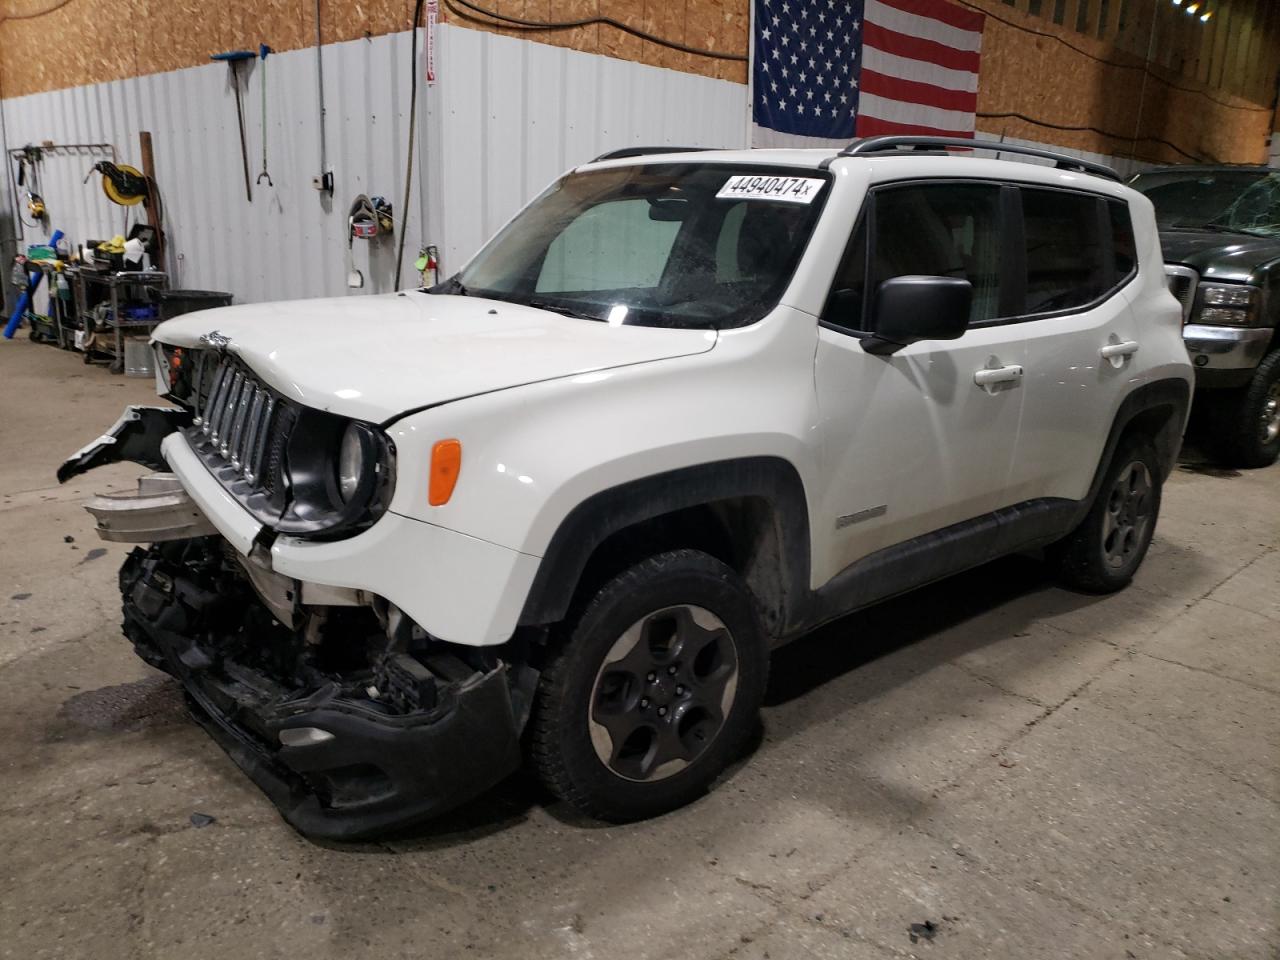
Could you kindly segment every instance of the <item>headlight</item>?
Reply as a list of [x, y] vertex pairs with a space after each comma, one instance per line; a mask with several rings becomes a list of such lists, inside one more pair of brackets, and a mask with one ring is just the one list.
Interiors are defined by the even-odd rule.
[[337, 464], [337, 476], [339, 491], [344, 502], [349, 502], [359, 488], [367, 465], [365, 453], [365, 445], [361, 429], [353, 423], [347, 426], [341, 440]]
[[1210, 325], [1252, 326], [1257, 319], [1262, 291], [1258, 287], [1242, 284], [1201, 283], [1192, 322]]
[[331, 537], [350, 534], [376, 521], [388, 508], [394, 487], [394, 447], [388, 435], [372, 424], [347, 419], [313, 409], [301, 408], [289, 432], [284, 458], [283, 481], [270, 494], [280, 513], [271, 523], [278, 532], [293, 535]]

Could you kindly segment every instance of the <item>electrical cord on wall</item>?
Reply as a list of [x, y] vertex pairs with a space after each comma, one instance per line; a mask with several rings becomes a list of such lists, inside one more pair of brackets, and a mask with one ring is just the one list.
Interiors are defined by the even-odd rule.
[[394, 285], [394, 289], [399, 290], [400, 284], [411, 193], [416, 122], [416, 102], [418, 82], [418, 66], [416, 62], [418, 30], [422, 15], [425, 0], [416, 0], [411, 31], [411, 52], [410, 56], [411, 84], [410, 116], [408, 134], [404, 199], [400, 217]]
[[1079, 54], [1104, 65], [1124, 69], [1142, 71], [1153, 79], [1175, 90], [1205, 97], [1213, 102], [1233, 110], [1270, 113], [1271, 109], [1267, 107], [1244, 106], [1230, 103], [1214, 96], [1208, 91], [1180, 85], [1173, 81], [1153, 73], [1148, 62], [1144, 60], [1141, 65], [1112, 60], [1096, 55], [1058, 35], [1047, 31], [1043, 31], [1018, 23], [967, 0], [954, 0], [961, 5], [982, 13], [986, 16], [1022, 32], [1056, 41]]
[[[608, 16], [598, 16], [562, 21], [539, 21], [515, 17], [487, 9], [467, 0], [445, 0], [445, 4], [458, 16], [482, 24], [529, 31], [556, 31], [598, 25], [608, 26], [646, 41], [671, 49], [697, 56], [745, 63], [748, 59], [747, 55], [699, 48], [676, 41], [660, 37]], [[488, 17], [489, 21], [479, 18], [476, 14]]]
[[0, 13], [0, 21], [34, 19], [54, 12], [69, 4], [73, 0], [58, 0], [58, 1], [43, 9], [28, 12], [16, 13]]
[[[1076, 126], [1055, 124], [1035, 119], [1017, 112], [990, 113], [978, 112], [975, 117], [983, 119], [1015, 119], [1037, 126], [1055, 130], [1073, 132], [1091, 132], [1110, 139], [1131, 141], [1135, 139], [1132, 135], [1115, 133], [1091, 126]], [[1135, 138], [1141, 141], [1159, 144], [1167, 147], [1183, 157], [1193, 162], [1220, 162], [1211, 157], [1207, 158], [1190, 153], [1170, 141], [1161, 138], [1148, 136]]]

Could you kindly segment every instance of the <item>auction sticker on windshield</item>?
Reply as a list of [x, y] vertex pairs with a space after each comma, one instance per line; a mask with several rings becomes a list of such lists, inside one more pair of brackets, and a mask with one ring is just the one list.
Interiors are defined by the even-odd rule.
[[717, 193], [716, 198], [728, 199], [770, 200], [804, 204], [809, 204], [816, 195], [825, 181], [821, 178], [777, 177], [754, 175], [732, 176]]

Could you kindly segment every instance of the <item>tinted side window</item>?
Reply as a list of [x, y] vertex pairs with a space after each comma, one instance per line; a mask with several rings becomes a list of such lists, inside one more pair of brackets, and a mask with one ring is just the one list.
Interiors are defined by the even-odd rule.
[[999, 317], [1000, 283], [1000, 186], [941, 183], [902, 186], [876, 192], [869, 293], [872, 298], [880, 283], [897, 276], [912, 275], [955, 277], [969, 280], [974, 292], [969, 322], [973, 323]]
[[1026, 312], [1031, 314], [1070, 309], [1094, 301], [1113, 286], [1112, 257], [1105, 255], [1099, 206], [1101, 198], [1061, 191], [1023, 188], [1022, 193], [1027, 268]]
[[1136, 268], [1137, 257], [1136, 244], [1131, 217], [1127, 203], [1119, 200], [1107, 200], [1108, 206], [1114, 250], [1115, 278], [1117, 283], [1123, 280]]

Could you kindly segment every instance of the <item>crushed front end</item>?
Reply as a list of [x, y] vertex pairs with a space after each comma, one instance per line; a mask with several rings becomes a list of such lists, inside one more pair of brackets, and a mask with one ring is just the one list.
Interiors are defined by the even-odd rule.
[[[332, 839], [354, 839], [389, 832], [449, 809], [489, 788], [518, 767], [524, 670], [503, 660], [504, 647], [467, 647], [437, 640], [377, 590], [295, 579], [274, 569], [273, 548], [282, 532], [342, 544], [374, 527], [386, 511], [394, 452], [375, 428], [290, 404], [235, 359], [208, 350], [168, 385], [178, 408], [130, 408], [111, 431], [70, 458], [58, 475], [64, 480], [106, 463], [128, 460], [171, 470], [142, 477], [136, 494], [94, 497], [87, 505], [105, 539], [143, 544], [130, 553], [120, 572], [124, 632], [142, 659], [181, 681], [195, 717], [301, 833]], [[347, 483], [335, 469], [345, 445], [356, 448], [365, 465]], [[398, 529], [411, 522], [390, 513], [383, 528]], [[356, 553], [350, 563], [370, 565]]]

